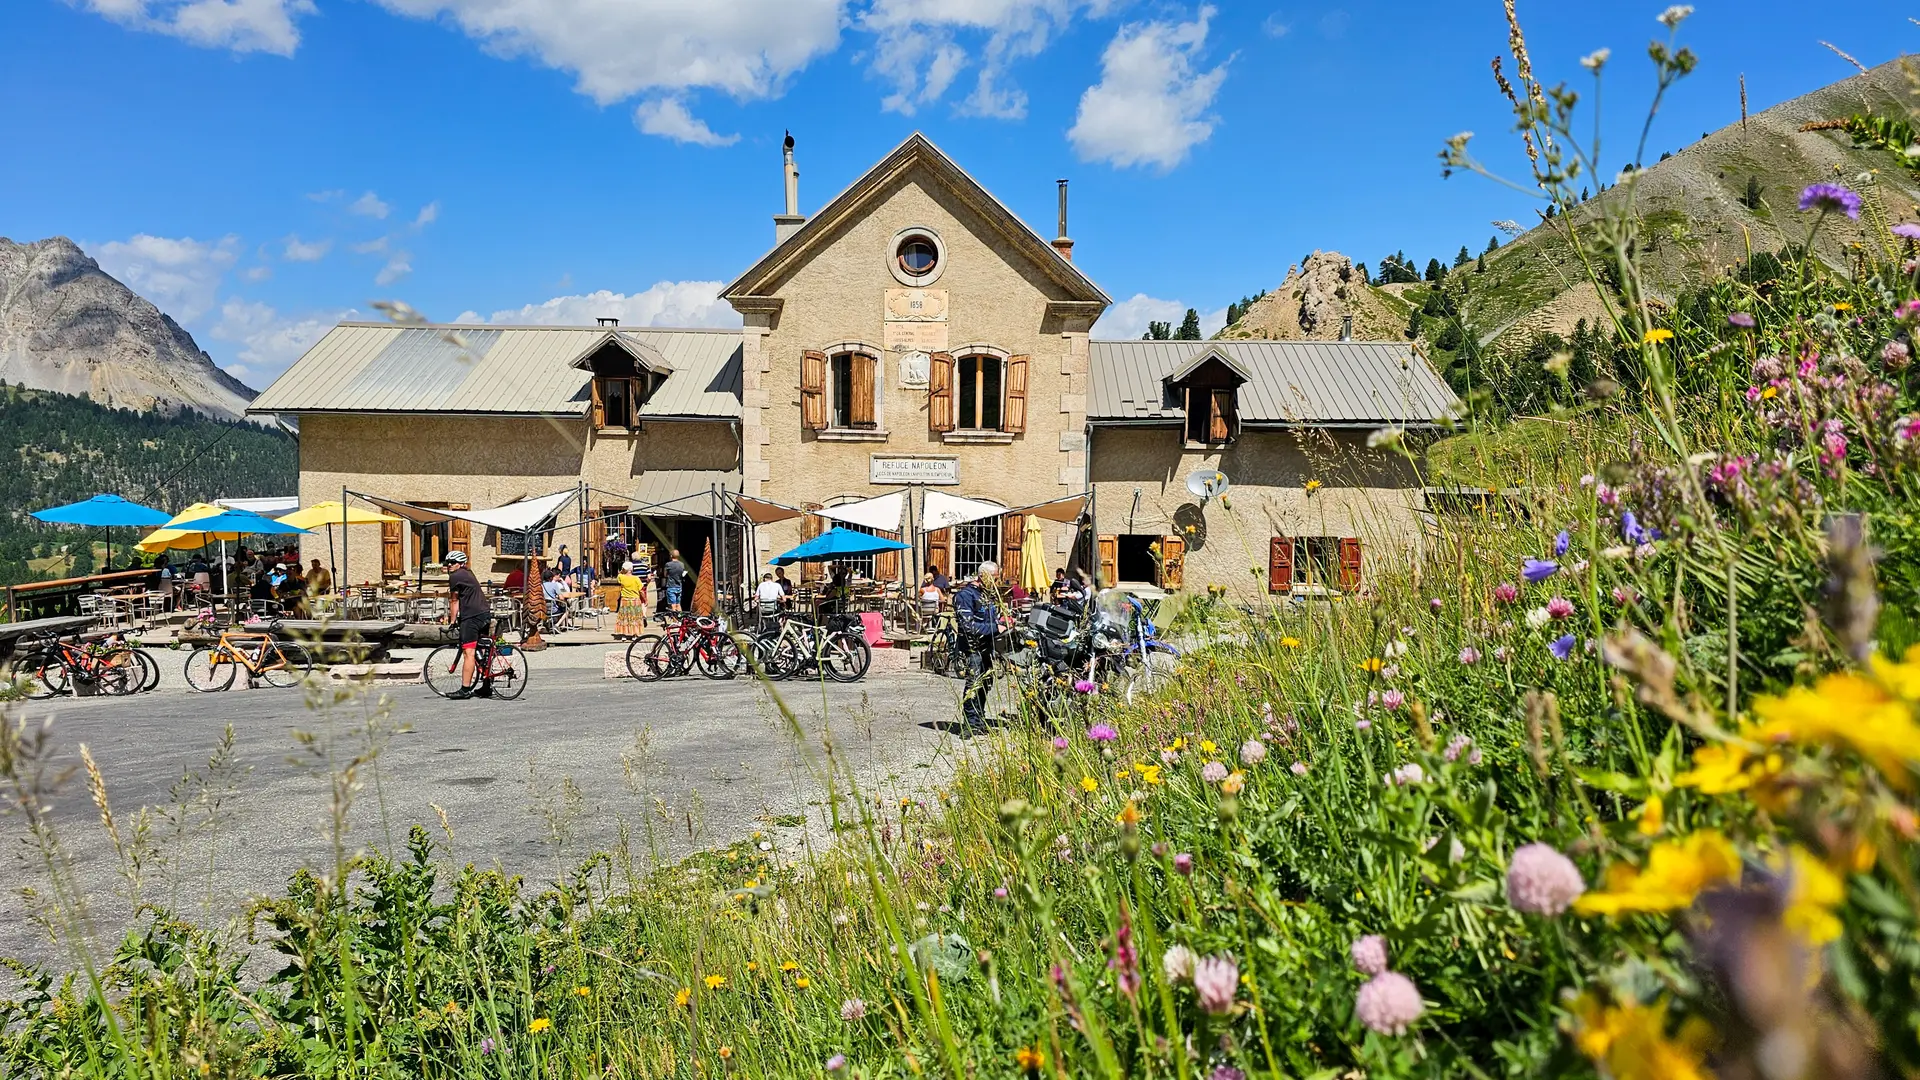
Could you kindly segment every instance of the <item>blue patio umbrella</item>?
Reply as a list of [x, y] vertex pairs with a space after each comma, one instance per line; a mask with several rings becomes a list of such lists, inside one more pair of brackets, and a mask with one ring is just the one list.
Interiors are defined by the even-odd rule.
[[164, 523], [171, 517], [166, 512], [142, 505], [111, 494], [100, 494], [86, 500], [32, 512], [30, 516], [47, 523], [107, 528], [108, 561], [111, 562], [111, 527], [150, 528]]
[[912, 546], [904, 542], [836, 527], [770, 560], [773, 565], [782, 566], [794, 563], [827, 561], [841, 557], [868, 555], [891, 551], [904, 550]]

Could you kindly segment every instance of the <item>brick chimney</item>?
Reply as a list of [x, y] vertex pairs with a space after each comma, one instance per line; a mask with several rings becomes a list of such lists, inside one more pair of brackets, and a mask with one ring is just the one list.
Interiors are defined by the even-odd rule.
[[776, 227], [776, 245], [782, 243], [800, 229], [806, 219], [798, 211], [798, 172], [794, 157], [795, 140], [789, 131], [784, 135], [783, 152], [784, 213], [775, 215], [774, 220]]
[[1051, 243], [1055, 250], [1066, 260], [1071, 262], [1074, 241], [1069, 238], [1067, 226], [1068, 196], [1068, 179], [1058, 179], [1058, 227], [1057, 236]]

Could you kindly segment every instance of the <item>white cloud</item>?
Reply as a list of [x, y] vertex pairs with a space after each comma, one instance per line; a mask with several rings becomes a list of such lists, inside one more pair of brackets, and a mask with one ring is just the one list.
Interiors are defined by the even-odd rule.
[[300, 39], [295, 17], [314, 14], [317, 10], [311, 0], [68, 0], [78, 6], [130, 28], [172, 36], [202, 47], [227, 49], [237, 53], [261, 52], [289, 57], [294, 54]]
[[724, 283], [716, 281], [662, 281], [639, 293], [624, 294], [603, 290], [587, 294], [556, 297], [539, 304], [529, 304], [517, 309], [495, 311], [484, 319], [474, 310], [461, 314], [456, 321], [507, 324], [590, 326], [600, 317], [617, 317], [623, 326], [740, 327], [740, 316], [718, 295]]
[[306, 194], [306, 198], [317, 203], [324, 203], [336, 201], [342, 199], [347, 195], [343, 189], [329, 189]]
[[1202, 7], [1194, 21], [1185, 23], [1153, 22], [1123, 26], [1102, 55], [1102, 79], [1083, 94], [1069, 139], [1082, 160], [1108, 162], [1116, 166], [1154, 165], [1165, 171], [1180, 163], [1194, 146], [1209, 138], [1217, 120], [1206, 115], [1226, 75], [1226, 65], [1199, 71], [1194, 64], [1204, 44], [1213, 7]]
[[269, 279], [272, 275], [272, 267], [265, 265], [256, 265], [245, 270], [242, 275], [248, 282], [260, 282]]
[[394, 283], [412, 272], [410, 252], [396, 250], [376, 274], [374, 281], [378, 285], [384, 286]]
[[1262, 23], [1262, 30], [1269, 36], [1276, 38], [1284, 37], [1291, 31], [1291, 24], [1286, 21], [1281, 12], [1275, 11], [1268, 16]]
[[574, 74], [578, 91], [605, 105], [651, 90], [718, 89], [741, 99], [777, 95], [786, 78], [838, 47], [842, 0], [456, 0], [378, 0], [385, 7], [400, 14], [429, 20], [443, 16], [494, 52], [509, 56], [531, 55], [547, 66]]
[[1027, 102], [1026, 92], [1005, 80], [1012, 63], [1041, 54], [1054, 34], [1083, 11], [1095, 17], [1104, 14], [1109, 0], [877, 0], [857, 18], [860, 27], [877, 35], [872, 70], [895, 89], [882, 103], [885, 109], [911, 115], [917, 108], [939, 100], [963, 68], [974, 62], [961, 38], [977, 39], [978, 69], [973, 89], [957, 107], [961, 113], [1007, 119], [1024, 118]]
[[[1132, 298], [1112, 304], [1096, 323], [1093, 336], [1103, 340], [1139, 339], [1147, 332], [1150, 321], [1166, 322], [1176, 330], [1192, 306], [1182, 301], [1156, 298], [1137, 292]], [[1223, 307], [1198, 313], [1203, 337], [1210, 337], [1225, 326], [1227, 309]]]
[[290, 262], [316, 262], [324, 258], [331, 250], [333, 243], [331, 239], [308, 242], [304, 242], [296, 234], [288, 236], [284, 242], [283, 257]]
[[351, 244], [349, 249], [356, 254], [379, 254], [387, 251], [389, 244], [388, 237], [382, 236], [372, 240]]
[[440, 209], [440, 205], [437, 200], [427, 204], [420, 209], [413, 223], [415, 230], [421, 229], [437, 220]]
[[382, 200], [373, 191], [368, 191], [348, 206], [349, 213], [381, 219], [387, 218], [391, 208], [390, 205]]
[[281, 373], [339, 321], [355, 317], [358, 313], [352, 309], [312, 312], [297, 316], [283, 316], [271, 305], [229, 296], [220, 307], [220, 319], [208, 333], [211, 338], [240, 345], [235, 362], [224, 367], [239, 378], [258, 379], [252, 385], [263, 386]]
[[739, 134], [721, 135], [716, 133], [703, 121], [691, 115], [680, 97], [667, 97], [642, 103], [636, 108], [634, 119], [636, 126], [644, 133], [668, 138], [678, 142], [710, 147], [731, 145], [739, 141]]
[[159, 237], [142, 233], [124, 241], [113, 241], [89, 247], [100, 266], [181, 323], [192, 321], [211, 308], [222, 278], [235, 263], [241, 250], [238, 236], [229, 235], [217, 241]]

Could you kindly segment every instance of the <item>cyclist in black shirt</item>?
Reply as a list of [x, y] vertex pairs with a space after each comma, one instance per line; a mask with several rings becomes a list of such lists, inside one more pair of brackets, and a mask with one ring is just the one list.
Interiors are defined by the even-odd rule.
[[467, 554], [456, 550], [447, 555], [445, 563], [449, 570], [448, 583], [453, 595], [454, 607], [449, 615], [457, 621], [461, 649], [461, 688], [448, 696], [450, 700], [464, 700], [476, 696], [475, 648], [482, 634], [487, 632], [491, 620], [490, 603], [476, 576], [467, 565]]

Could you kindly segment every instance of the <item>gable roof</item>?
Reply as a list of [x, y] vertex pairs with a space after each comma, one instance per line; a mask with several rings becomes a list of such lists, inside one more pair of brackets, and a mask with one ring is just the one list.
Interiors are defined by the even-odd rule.
[[891, 182], [915, 165], [923, 165], [1012, 245], [1062, 286], [1070, 300], [1111, 304], [1111, 299], [1079, 269], [922, 134], [917, 131], [806, 220], [804, 224], [721, 291], [722, 298], [762, 295], [772, 281], [800, 262], [834, 232], [840, 223], [859, 214], [886, 191]]
[[1094, 422], [1176, 422], [1185, 416], [1176, 395], [1170, 401], [1166, 381], [1215, 355], [1247, 375], [1248, 381], [1238, 389], [1237, 412], [1243, 423], [1326, 425], [1431, 424], [1459, 406], [1457, 397], [1420, 354], [1406, 343], [1343, 341], [1094, 341], [1090, 343], [1091, 390], [1087, 418]]
[[603, 347], [613, 343], [653, 369], [669, 372], [641, 410], [641, 417], [737, 419], [740, 415], [741, 339], [738, 330], [522, 326], [345, 322], [334, 327], [251, 403], [248, 413], [436, 413], [534, 416], [585, 415], [590, 405], [590, 372], [575, 366]]
[[1217, 360], [1244, 383], [1252, 380], [1252, 373], [1232, 354], [1215, 346], [1194, 352], [1193, 356], [1163, 378], [1166, 383], [1176, 383], [1189, 377], [1210, 360]]

